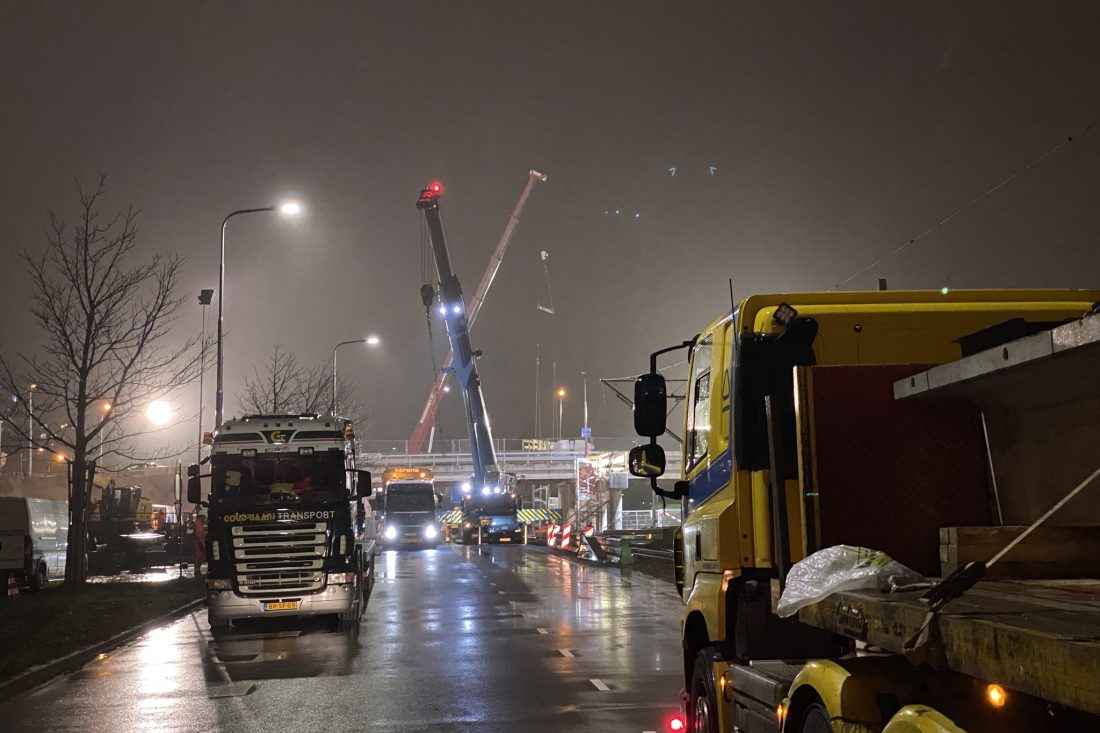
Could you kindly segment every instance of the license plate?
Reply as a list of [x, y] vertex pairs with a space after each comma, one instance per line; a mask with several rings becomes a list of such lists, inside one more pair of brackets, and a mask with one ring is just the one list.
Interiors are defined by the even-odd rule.
[[299, 602], [297, 601], [285, 601], [283, 602], [268, 602], [264, 604], [264, 611], [278, 611], [297, 610]]
[[504, 542], [510, 542], [511, 540], [511, 538], [507, 537], [501, 537], [499, 541], [503, 543]]

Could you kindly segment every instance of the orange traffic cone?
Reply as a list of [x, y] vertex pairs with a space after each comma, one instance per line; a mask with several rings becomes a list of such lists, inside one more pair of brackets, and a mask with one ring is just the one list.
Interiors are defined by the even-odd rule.
[[20, 594], [17, 582], [13, 575], [8, 575], [7, 594], [8, 599], [13, 600], [18, 599]]

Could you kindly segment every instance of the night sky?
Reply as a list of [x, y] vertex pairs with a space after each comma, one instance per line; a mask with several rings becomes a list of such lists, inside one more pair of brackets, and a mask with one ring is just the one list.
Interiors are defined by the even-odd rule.
[[[0, 347], [8, 353], [33, 348], [35, 333], [24, 308], [29, 291], [13, 252], [43, 245], [48, 210], [74, 212], [74, 180], [109, 173], [109, 205], [139, 207], [142, 252], [181, 251], [189, 258], [181, 285], [189, 291], [216, 286], [219, 224], [228, 211], [297, 197], [307, 213], [292, 223], [271, 215], [233, 220], [229, 236], [226, 292], [228, 412], [247, 372], [276, 342], [319, 364], [337, 341], [378, 333], [384, 347], [365, 353], [344, 346], [339, 358], [374, 414], [372, 438], [406, 438], [433, 378], [419, 289], [421, 215], [413, 207], [420, 187], [437, 178], [447, 187], [442, 210], [456, 267], [471, 296], [531, 167], [550, 175], [535, 191], [473, 335], [497, 437], [533, 436], [535, 323], [548, 343], [551, 320], [535, 311], [546, 290], [538, 253], [548, 249], [556, 315], [558, 380], [572, 391], [565, 405], [565, 433], [579, 432], [581, 371], [587, 370], [595, 435], [629, 435], [629, 414], [595, 380], [639, 373], [650, 350], [687, 338], [729, 306], [728, 277], [736, 293], [829, 288], [971, 200], [1100, 117], [1100, 3], [1031, 3], [459, 2], [38, 3], [0, 0], [0, 314]], [[845, 286], [871, 289], [882, 276], [894, 287], [1100, 286], [1100, 125], [942, 228]], [[440, 419], [444, 437], [465, 437], [460, 398], [452, 391]], [[201, 312], [192, 296], [180, 331], [198, 332]], [[437, 360], [444, 358], [444, 335], [436, 329]]]

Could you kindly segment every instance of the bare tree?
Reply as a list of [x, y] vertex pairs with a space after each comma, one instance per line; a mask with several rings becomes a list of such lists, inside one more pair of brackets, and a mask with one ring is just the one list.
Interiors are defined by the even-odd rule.
[[71, 225], [51, 211], [46, 247], [39, 253], [25, 248], [20, 254], [33, 287], [30, 312], [45, 340], [40, 352], [11, 359], [0, 353], [0, 380], [16, 398], [14, 419], [9, 425], [29, 448], [47, 448], [70, 465], [68, 546], [66, 582], [84, 583], [90, 477], [95, 471], [94, 455], [108, 454], [150, 430], [142, 414], [153, 400], [165, 399], [197, 377], [199, 361], [198, 337], [172, 345], [167, 337], [184, 300], [175, 294], [183, 259], [176, 255], [156, 256], [136, 265], [137, 211], [131, 207], [108, 218], [99, 210], [107, 179], [103, 175], [91, 192], [77, 182], [80, 213]]
[[[332, 399], [332, 377], [329, 363], [312, 366], [304, 365], [295, 353], [285, 351], [281, 345], [275, 344], [262, 369], [255, 367], [251, 377], [246, 377], [244, 391], [237, 397], [243, 412], [262, 414], [329, 413]], [[338, 375], [336, 383], [337, 412], [354, 422], [361, 434], [365, 433], [370, 418], [354, 386]]]

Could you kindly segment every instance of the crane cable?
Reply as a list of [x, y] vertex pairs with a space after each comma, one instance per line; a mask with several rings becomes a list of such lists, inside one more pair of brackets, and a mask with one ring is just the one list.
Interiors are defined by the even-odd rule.
[[838, 290], [847, 283], [877, 266], [945, 225], [958, 216], [976, 205], [1047, 159], [1053, 156], [1064, 147], [1087, 134], [1100, 124], [1099, 117], [1083, 127], [1075, 134], [1069, 136], [1025, 165], [1017, 169], [1005, 178], [978, 196], [972, 199], [923, 231], [891, 250], [837, 283], [833, 289]]

